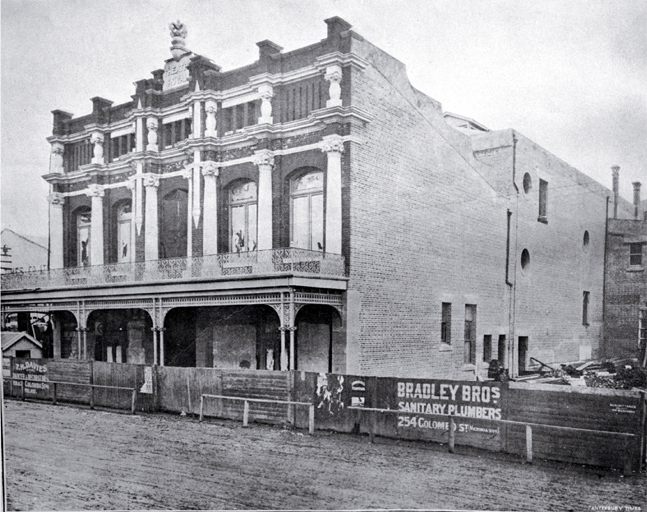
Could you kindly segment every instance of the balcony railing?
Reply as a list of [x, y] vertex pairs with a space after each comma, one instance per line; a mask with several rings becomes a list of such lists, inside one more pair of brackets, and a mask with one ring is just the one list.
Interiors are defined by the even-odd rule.
[[133, 263], [123, 263], [28, 272], [14, 272], [1, 275], [1, 287], [2, 291], [42, 288], [105, 285], [127, 283], [152, 283], [162, 281], [214, 278], [219, 279], [245, 275], [290, 274], [314, 274], [343, 277], [345, 273], [344, 257], [340, 255], [292, 248], [212, 255], [200, 257], [166, 259]]

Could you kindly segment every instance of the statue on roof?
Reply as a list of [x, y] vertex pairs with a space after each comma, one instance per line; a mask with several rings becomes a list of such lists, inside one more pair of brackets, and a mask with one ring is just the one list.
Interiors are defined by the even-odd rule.
[[186, 27], [183, 22], [179, 21], [169, 23], [169, 27], [172, 33], [170, 33], [172, 37], [178, 37], [185, 38], [187, 35], [187, 31]]
[[185, 39], [187, 35], [187, 30], [186, 26], [182, 22], [178, 20], [169, 24], [170, 34], [172, 37], [172, 42], [171, 51], [173, 56], [177, 61], [184, 53], [189, 52], [185, 45]]

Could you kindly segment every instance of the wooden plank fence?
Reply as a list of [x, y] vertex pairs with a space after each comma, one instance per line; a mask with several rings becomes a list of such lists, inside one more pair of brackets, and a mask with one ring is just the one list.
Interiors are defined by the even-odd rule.
[[[317, 428], [382, 436], [473, 446], [493, 451], [503, 451], [530, 458], [540, 458], [623, 469], [630, 472], [644, 468], [647, 455], [647, 401], [646, 392], [521, 383], [467, 382], [442, 380], [386, 378], [276, 371], [165, 367], [68, 360], [34, 360], [35, 364], [46, 365], [48, 380], [136, 389], [137, 411], [162, 411], [231, 419], [240, 421], [244, 419], [246, 402], [248, 416], [254, 421], [308, 428], [313, 409]], [[88, 386], [59, 386], [57, 400], [89, 404], [92, 399], [96, 406], [129, 409], [132, 399], [129, 391], [96, 387], [92, 395]], [[204, 401], [202, 412], [200, 408], [202, 395], [226, 396], [235, 399], [213, 398]], [[13, 396], [20, 396], [20, 386], [13, 386]], [[295, 402], [312, 404], [313, 408], [295, 406]]]

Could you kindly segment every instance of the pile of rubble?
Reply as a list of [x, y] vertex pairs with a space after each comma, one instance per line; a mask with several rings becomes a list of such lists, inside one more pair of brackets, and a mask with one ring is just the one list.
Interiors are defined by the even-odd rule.
[[636, 358], [582, 361], [578, 362], [546, 364], [534, 358], [530, 358], [535, 365], [531, 368], [531, 372], [527, 372], [523, 375], [514, 379], [518, 382], [527, 382], [602, 388], [625, 389], [647, 389], [647, 369], [641, 366]]

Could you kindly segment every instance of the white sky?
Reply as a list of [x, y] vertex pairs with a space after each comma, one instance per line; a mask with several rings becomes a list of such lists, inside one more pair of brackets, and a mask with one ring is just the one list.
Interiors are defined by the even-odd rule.
[[620, 165], [621, 196], [632, 201], [632, 181], [643, 182], [642, 198], [647, 198], [647, 1], [639, 0], [251, 0], [2, 0], [1, 5], [1, 179], [2, 225], [26, 235], [47, 235], [47, 183], [39, 177], [48, 171], [50, 147], [45, 138], [51, 134], [52, 110], [59, 109], [81, 116], [91, 112], [90, 97], [101, 96], [119, 104], [130, 100], [136, 79], [151, 78], [150, 71], [161, 68], [170, 54], [169, 21], [180, 19], [188, 28], [187, 46], [228, 70], [252, 63], [258, 57], [255, 43], [268, 38], [289, 51], [325, 38], [325, 19], [337, 15], [348, 21], [358, 33], [406, 64], [410, 81], [417, 88], [443, 104], [444, 110], [471, 117], [491, 129], [513, 128], [608, 187], [612, 187], [610, 166]]

